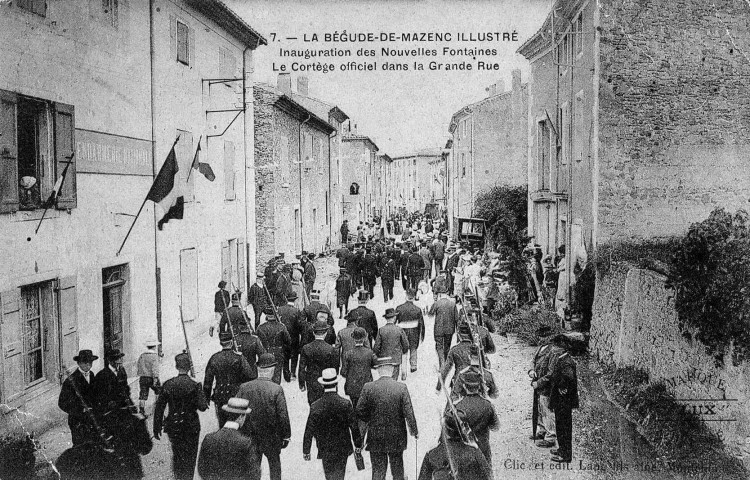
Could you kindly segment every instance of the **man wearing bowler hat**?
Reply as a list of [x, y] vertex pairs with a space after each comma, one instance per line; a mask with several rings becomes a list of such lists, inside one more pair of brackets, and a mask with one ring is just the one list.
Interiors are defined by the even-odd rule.
[[[179, 375], [166, 381], [161, 393], [157, 398], [154, 411], [154, 419], [153, 428], [154, 438], [159, 439], [163, 428], [168, 435], [172, 450], [172, 467], [175, 480], [189, 480], [193, 478], [199, 444], [200, 429], [201, 429], [198, 412], [207, 410], [208, 406], [201, 384], [191, 379], [188, 375], [191, 368], [191, 361], [188, 353], [180, 353], [175, 358], [175, 365]], [[164, 421], [164, 412], [168, 405], [168, 416]]]
[[[227, 281], [221, 280], [218, 285], [218, 289], [215, 295], [214, 301], [215, 325], [218, 327], [223, 314], [230, 305], [230, 294], [226, 289]], [[209, 335], [213, 337], [214, 325], [212, 325], [209, 330]]]
[[418, 439], [418, 430], [409, 392], [406, 385], [393, 379], [393, 370], [398, 363], [388, 357], [378, 359], [377, 366], [379, 379], [364, 385], [356, 410], [358, 418], [367, 424], [367, 449], [370, 453], [372, 465], [372, 480], [384, 480], [389, 462], [394, 480], [404, 480], [403, 452], [407, 447], [407, 424], [412, 436]]
[[406, 355], [409, 350], [409, 341], [404, 330], [394, 324], [398, 315], [394, 308], [387, 308], [384, 317], [387, 323], [379, 329], [377, 339], [373, 348], [373, 352], [380, 357], [391, 357], [394, 365], [393, 372], [393, 379], [397, 381], [400, 370], [402, 380], [406, 380], [406, 370], [401, 371], [402, 358]]
[[203, 383], [204, 393], [207, 401], [214, 401], [219, 426], [222, 427], [227, 420], [226, 412], [221, 407], [227, 403], [229, 399], [233, 397], [242, 383], [251, 380], [251, 369], [246, 359], [232, 349], [232, 337], [230, 333], [225, 332], [219, 334], [222, 347], [222, 350], [212, 355], [207, 364]]
[[91, 371], [92, 363], [100, 357], [93, 355], [92, 350], [82, 350], [72, 359], [79, 365], [64, 381], [58, 398], [58, 407], [68, 414], [68, 424], [71, 432], [72, 442], [74, 446], [96, 439], [98, 435], [93, 422], [94, 408], [96, 400], [94, 381], [94, 375]]
[[334, 368], [323, 369], [322, 376], [317, 379], [324, 389], [323, 396], [311, 405], [305, 429], [303, 441], [303, 458], [307, 461], [311, 460], [310, 452], [313, 437], [315, 438], [318, 452], [318, 458], [322, 460], [326, 480], [344, 480], [348, 458], [353, 453], [352, 440], [358, 452], [361, 448], [361, 440], [355, 412], [350, 401], [338, 395], [337, 386], [339, 378]]
[[268, 460], [271, 480], [279, 480], [281, 476], [281, 465], [280, 456], [281, 450], [288, 446], [291, 435], [290, 421], [284, 391], [272, 378], [277, 366], [277, 360], [271, 353], [266, 353], [258, 360], [259, 375], [257, 379], [242, 384], [237, 392], [236, 397], [248, 400], [249, 404], [253, 410], [248, 416], [240, 431], [246, 435], [251, 436], [259, 451], [259, 455], [265, 455]]
[[367, 339], [367, 333], [362, 327], [356, 327], [351, 335], [354, 342], [354, 347], [343, 355], [341, 374], [346, 380], [344, 387], [345, 392], [349, 397], [355, 409], [363, 387], [367, 382], [371, 382], [373, 379], [371, 370], [374, 368], [377, 358], [369, 347], [365, 343]]
[[371, 349], [376, 339], [378, 331], [378, 324], [375, 312], [372, 310], [366, 307], [369, 296], [368, 292], [364, 290], [360, 290], [358, 294], [358, 300], [359, 306], [351, 311], [347, 316], [347, 320], [353, 320], [356, 324], [364, 329], [368, 336], [368, 343]]
[[321, 319], [316, 321], [313, 327], [314, 340], [303, 347], [300, 355], [299, 372], [298, 378], [300, 390], [303, 391], [307, 390], [308, 403], [311, 404], [323, 395], [323, 387], [317, 382], [317, 378], [321, 376], [322, 371], [327, 368], [335, 368], [338, 372], [339, 360], [338, 351], [324, 340], [329, 328], [326, 321]]
[[285, 326], [290, 336], [290, 348], [283, 367], [284, 378], [288, 382], [293, 379], [296, 379], [296, 373], [302, 338], [307, 329], [306, 319], [303, 313], [295, 304], [297, 300], [297, 293], [293, 292], [287, 297], [288, 303], [278, 308], [279, 321]]
[[229, 398], [222, 409], [227, 420], [223, 426], [216, 432], [206, 435], [201, 445], [198, 463], [198, 472], [203, 480], [214, 480], [237, 479], [260, 480], [261, 476], [260, 465], [261, 458], [254, 440], [249, 436], [242, 434], [239, 430], [246, 423], [247, 415], [252, 412], [248, 400], [239, 398]]
[[94, 383], [97, 395], [97, 401], [99, 413], [104, 416], [112, 412], [134, 406], [130, 396], [130, 388], [127, 380], [128, 376], [123, 366], [123, 360], [124, 354], [118, 349], [113, 349], [105, 353], [105, 367], [97, 373]]

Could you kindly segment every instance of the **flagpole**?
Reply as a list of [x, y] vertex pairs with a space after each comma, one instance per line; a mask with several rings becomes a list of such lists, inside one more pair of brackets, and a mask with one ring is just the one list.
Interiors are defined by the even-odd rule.
[[[116, 254], [116, 256], [119, 256], [134, 226], [148, 199], [149, 194], [147, 194], [134, 219], [127, 233]], [[171, 148], [172, 148], [176, 145], [180, 138], [180, 135], [178, 135]], [[149, 192], [150, 194], [150, 189]]]
[[[196, 167], [194, 167], [195, 159], [195, 154], [193, 160], [193, 161], [189, 170], [188, 175], [186, 180], [186, 184], [188, 182], [193, 169]], [[200, 143], [202, 139], [202, 134], [199, 138], [198, 144], [197, 147], [197, 151], [200, 150]]]
[[[44, 211], [42, 216], [35, 230], [35, 235], [37, 234], [42, 223], [50, 206], [50, 202], [46, 202]], [[62, 190], [62, 185], [66, 176], [68, 168], [73, 161], [71, 156], [69, 161], [67, 162], [65, 167], [61, 175], [62, 179], [59, 190]], [[53, 194], [55, 194], [55, 202], [58, 194], [59, 196], [59, 192], [54, 192], [53, 190]]]

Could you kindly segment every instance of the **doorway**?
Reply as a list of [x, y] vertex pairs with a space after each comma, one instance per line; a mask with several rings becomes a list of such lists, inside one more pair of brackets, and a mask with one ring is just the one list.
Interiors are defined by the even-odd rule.
[[118, 266], [102, 269], [103, 308], [103, 314], [104, 350], [105, 354], [110, 351], [116, 349], [124, 352], [124, 337], [123, 333], [124, 317], [125, 293], [127, 273], [127, 265], [120, 265]]

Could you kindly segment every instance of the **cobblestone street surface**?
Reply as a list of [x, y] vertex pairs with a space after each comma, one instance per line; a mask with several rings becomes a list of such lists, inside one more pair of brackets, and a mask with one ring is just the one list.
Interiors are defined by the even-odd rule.
[[[527, 373], [534, 348], [494, 335], [497, 353], [491, 356], [492, 368], [500, 393], [499, 397], [493, 401], [501, 426], [499, 431], [491, 433], [495, 478], [536, 478], [575, 479], [602, 478], [606, 475], [599, 469], [593, 470], [593, 465], [601, 465], [601, 461], [589, 459], [579, 445], [583, 436], [597, 429], [588, 415], [593, 412], [597, 422], [606, 421], [602, 416], [612, 415], [611, 408], [603, 407], [600, 398], [595, 411], [587, 405], [589, 392], [581, 386], [582, 415], [574, 412], [574, 462], [568, 467], [551, 462], [548, 449], [537, 448], [530, 439], [531, 395]], [[423, 455], [436, 445], [439, 434], [439, 416], [445, 404], [445, 396], [434, 391], [438, 364], [432, 333], [432, 318], [426, 317], [427, 332], [425, 342], [420, 346], [418, 371], [408, 376], [406, 383], [410, 392], [419, 428], [420, 437], [417, 443], [411, 436], [404, 455], [406, 475], [411, 479], [416, 480]], [[285, 479], [307, 480], [324, 478], [321, 461], [315, 459], [316, 453], [313, 446], [312, 461], [304, 462], [302, 455], [302, 441], [308, 410], [306, 394], [300, 391], [296, 383], [282, 383], [291, 419], [292, 435], [290, 446], [282, 451], [282, 472]], [[143, 458], [144, 469], [149, 479], [171, 479], [171, 453], [166, 435], [159, 441], [155, 440], [152, 452]], [[206, 363], [212, 354], [219, 350], [218, 340], [205, 334], [191, 343], [196, 365], [196, 378], [202, 380]], [[66, 424], [52, 429], [39, 438], [49, 458], [54, 458], [70, 445], [70, 435]], [[338, 270], [335, 258], [318, 259], [318, 281], [315, 286], [323, 291], [323, 301], [333, 286]], [[380, 285], [376, 287], [375, 298], [367, 305], [376, 312], [381, 326], [386, 322], [381, 318], [387, 307], [395, 307], [406, 299], [400, 282], [396, 282], [395, 299], [388, 305], [384, 303]], [[350, 457], [347, 470], [347, 478], [362, 480], [371, 478], [371, 467], [369, 455], [364, 453], [366, 469], [359, 473]], [[201, 415], [202, 434], [215, 431], [217, 426], [213, 405]], [[175, 375], [172, 358], [165, 357], [162, 361], [162, 381]], [[337, 318], [335, 327], [337, 331], [345, 326], [345, 320]], [[263, 478], [268, 479], [268, 465], [263, 460]], [[147, 408], [150, 414], [153, 408], [153, 396]], [[592, 470], [581, 470], [580, 465], [591, 466]], [[355, 301], [352, 297], [350, 307], [354, 309]], [[628, 478], [614, 474], [613, 478]], [[642, 475], [629, 478], [649, 478]]]

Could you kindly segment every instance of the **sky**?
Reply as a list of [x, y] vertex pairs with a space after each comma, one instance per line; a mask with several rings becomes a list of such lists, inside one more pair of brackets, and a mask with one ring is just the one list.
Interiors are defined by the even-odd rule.
[[[270, 43], [255, 50], [255, 80], [275, 85], [278, 74], [273, 68], [285, 63], [289, 69], [293, 60], [307, 64], [320, 61], [339, 65], [349, 61], [378, 63], [378, 71], [291, 72], [292, 84], [296, 87], [296, 76], [308, 76], [310, 95], [342, 109], [357, 126], [358, 133], [371, 137], [383, 153], [394, 156], [426, 148], [443, 147], [450, 136], [448, 129], [452, 115], [462, 108], [487, 96], [486, 88], [500, 80], [510, 89], [512, 69], [521, 69], [523, 83], [528, 80], [529, 62], [515, 51], [540, 28], [552, 5], [552, 0], [428, 0], [418, 1], [380, 0], [360, 1], [328, 0], [312, 1], [226, 0], [227, 4]], [[396, 34], [438, 32], [451, 34], [451, 42], [324, 42], [324, 33], [344, 32], [348, 34], [392, 32]], [[332, 58], [293, 59], [280, 57], [280, 49], [327, 49], [332, 48], [352, 50], [352, 58]], [[400, 58], [379, 56], [383, 47], [397, 49], [425, 48], [438, 50], [438, 57], [423, 56], [417, 59], [426, 66], [424, 71], [414, 71], [414, 57]], [[500, 65], [500, 70], [460, 71], [429, 70], [430, 60], [445, 64], [467, 61], [476, 67], [478, 61]], [[441, 52], [444, 46], [456, 49], [470, 48], [497, 49], [495, 56], [444, 57]], [[470, 39], [487, 33], [516, 31], [518, 41], [457, 41], [459, 33]], [[394, 61], [409, 64], [409, 71], [382, 71], [382, 63]], [[355, 52], [361, 48], [375, 50], [378, 57], [357, 57]], [[319, 42], [304, 42], [305, 35], [311, 40], [313, 34], [318, 34]]]

